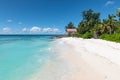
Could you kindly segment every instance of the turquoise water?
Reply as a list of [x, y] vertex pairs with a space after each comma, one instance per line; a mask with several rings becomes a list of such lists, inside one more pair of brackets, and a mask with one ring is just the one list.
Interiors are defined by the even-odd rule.
[[10, 35], [6, 36], [0, 36], [0, 80], [25, 80], [37, 71], [45, 62], [47, 60], [50, 58], [49, 49], [52, 43], [52, 41], [51, 36], [43, 36], [35, 35], [37, 36], [33, 35], [29, 36], [27, 35], [25, 36], [21, 35], [23, 36], [18, 35], [14, 36], [9, 36]]

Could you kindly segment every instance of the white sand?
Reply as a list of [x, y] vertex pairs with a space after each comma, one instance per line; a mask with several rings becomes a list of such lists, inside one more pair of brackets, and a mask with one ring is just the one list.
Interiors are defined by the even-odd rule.
[[52, 53], [53, 51], [54, 58], [53, 58], [47, 62], [43, 68], [37, 75], [37, 76], [32, 78], [32, 80], [120, 80], [120, 44], [97, 39], [90, 39], [72, 38], [61, 38], [54, 42], [58, 42], [51, 48]]

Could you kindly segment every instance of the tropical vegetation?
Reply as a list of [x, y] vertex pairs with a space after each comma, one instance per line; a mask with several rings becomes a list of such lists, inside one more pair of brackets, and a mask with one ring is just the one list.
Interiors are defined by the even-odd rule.
[[82, 19], [79, 23], [77, 27], [74, 26], [73, 22], [70, 22], [65, 28], [65, 29], [72, 28], [76, 28], [77, 30], [77, 35], [75, 35], [83, 38], [97, 38], [113, 41], [120, 42], [120, 8], [118, 8], [116, 12], [118, 13], [114, 14], [108, 14], [108, 17], [104, 19], [100, 19], [100, 14], [99, 12], [95, 12], [91, 9], [83, 11], [82, 14]]

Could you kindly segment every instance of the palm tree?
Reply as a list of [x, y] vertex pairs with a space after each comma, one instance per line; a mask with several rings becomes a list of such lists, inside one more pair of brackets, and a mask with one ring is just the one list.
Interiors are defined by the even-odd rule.
[[115, 20], [114, 19], [116, 16], [112, 14], [113, 15], [108, 15], [108, 21], [109, 33], [112, 34], [115, 30]]
[[97, 23], [93, 26], [95, 27], [90, 31], [93, 32], [93, 35], [95, 39], [96, 39], [100, 36], [102, 32], [101, 33], [102, 25], [101, 23]]
[[107, 19], [103, 19], [102, 26], [101, 24], [100, 30], [101, 34], [108, 33], [109, 33], [108, 30], [109, 32], [108, 27], [108, 20]]
[[118, 8], [117, 11], [117, 15], [119, 18], [119, 22], [120, 20], [120, 8]]
[[84, 34], [86, 31], [86, 27], [84, 26], [86, 26], [84, 21], [81, 21], [79, 24], [77, 29], [80, 34]]

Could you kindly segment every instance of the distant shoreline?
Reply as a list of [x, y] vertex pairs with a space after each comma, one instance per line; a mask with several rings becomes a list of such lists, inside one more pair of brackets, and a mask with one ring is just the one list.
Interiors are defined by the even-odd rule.
[[0, 36], [64, 36], [64, 34], [0, 34]]

